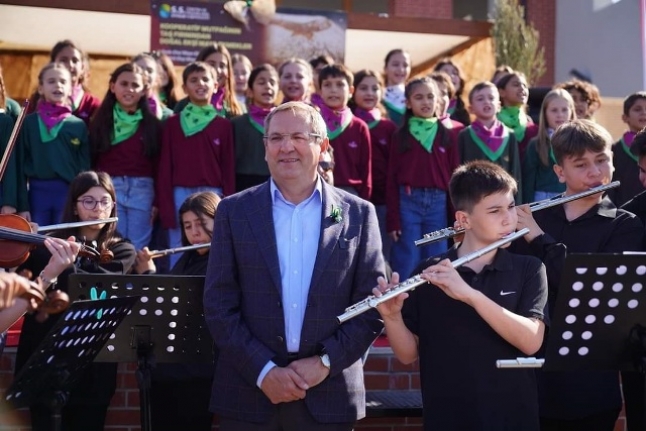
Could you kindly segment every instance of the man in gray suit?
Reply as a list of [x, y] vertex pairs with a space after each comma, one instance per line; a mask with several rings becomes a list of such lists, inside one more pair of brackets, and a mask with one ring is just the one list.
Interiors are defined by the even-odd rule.
[[220, 417], [222, 431], [283, 431], [351, 430], [357, 420], [365, 416], [365, 392], [361, 357], [382, 329], [382, 324], [374, 309], [339, 326], [335, 318], [348, 306], [367, 297], [385, 269], [376, 214], [372, 204], [326, 184], [317, 173], [319, 157], [329, 144], [324, 120], [314, 108], [301, 102], [290, 102], [275, 108], [265, 120], [265, 151], [271, 177], [268, 182], [226, 198], [218, 204], [204, 295], [205, 318], [220, 353], [215, 373], [210, 409]]

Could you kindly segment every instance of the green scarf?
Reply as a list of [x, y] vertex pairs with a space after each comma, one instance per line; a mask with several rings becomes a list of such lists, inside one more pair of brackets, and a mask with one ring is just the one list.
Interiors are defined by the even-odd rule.
[[191, 136], [201, 131], [218, 116], [217, 109], [210, 104], [203, 106], [198, 106], [190, 102], [189, 102], [180, 114], [180, 123], [185, 136]]
[[55, 140], [59, 132], [62, 127], [65, 120], [60, 121], [54, 126], [50, 129], [48, 129], [42, 119], [38, 115], [38, 121], [40, 137], [43, 143], [49, 142]]
[[631, 147], [626, 143], [624, 137], [622, 137], [620, 141], [621, 142], [621, 146], [625, 153], [633, 160], [638, 163], [639, 161], [638, 157], [631, 151]]
[[133, 136], [136, 132], [143, 117], [140, 109], [137, 109], [134, 114], [129, 114], [123, 109], [119, 103], [115, 103], [113, 110], [113, 130], [114, 136], [111, 143], [112, 145], [116, 145], [124, 141]]
[[514, 134], [519, 144], [524, 138], [528, 122], [527, 116], [525, 112], [521, 111], [521, 107], [515, 106], [506, 106], [501, 109], [497, 116], [500, 121], [508, 127], [514, 130]]
[[469, 132], [471, 137], [483, 153], [488, 157], [491, 162], [496, 162], [504, 152], [508, 144], [509, 140], [509, 136], [508, 132], [506, 128], [503, 129], [502, 142], [496, 151], [493, 151], [476, 133], [472, 127], [468, 127]]
[[414, 116], [409, 119], [408, 124], [409, 130], [411, 134], [422, 146], [429, 154], [432, 150], [433, 145], [438, 129], [438, 121], [436, 117], [426, 118], [418, 117]]

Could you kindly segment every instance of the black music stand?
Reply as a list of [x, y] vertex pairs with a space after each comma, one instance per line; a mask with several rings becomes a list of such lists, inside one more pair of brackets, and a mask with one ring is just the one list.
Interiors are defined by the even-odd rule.
[[552, 319], [552, 325], [547, 343], [545, 363], [543, 368], [547, 371], [554, 370], [603, 370], [640, 371], [646, 382], [646, 283], [646, 254], [640, 253], [620, 254], [573, 254], [566, 258]]
[[627, 371], [644, 370], [645, 359], [642, 354], [635, 362], [635, 350], [631, 341], [641, 325], [646, 325], [646, 254], [572, 254], [566, 258], [552, 319], [552, 325], [546, 351], [545, 370], [622, 370]]
[[52, 410], [52, 424], [55, 431], [61, 430], [61, 412], [66, 403], [70, 391], [122, 321], [130, 311], [139, 298], [131, 296], [99, 301], [77, 301], [71, 304], [40, 344], [34, 353], [17, 375], [5, 395], [5, 400], [17, 408], [37, 403], [46, 403]]
[[205, 322], [203, 311], [203, 276], [131, 275], [91, 274], [72, 274], [69, 279], [68, 288], [70, 298], [84, 299], [103, 296], [116, 297], [138, 295], [141, 299], [121, 325], [114, 333], [105, 347], [97, 356], [96, 362], [138, 362], [136, 374], [140, 395], [140, 409], [142, 431], [151, 431], [150, 391], [151, 383], [151, 371], [155, 363], [213, 363], [214, 359], [213, 342]]

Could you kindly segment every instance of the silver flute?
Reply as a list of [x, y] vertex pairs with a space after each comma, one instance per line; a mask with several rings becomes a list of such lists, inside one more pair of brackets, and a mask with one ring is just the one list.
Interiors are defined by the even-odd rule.
[[[343, 314], [337, 316], [338, 323], [341, 324], [397, 296], [402, 293], [412, 290], [421, 285], [427, 283], [427, 280], [423, 279], [420, 273], [392, 287], [385, 291], [379, 296], [372, 295], [361, 301], [347, 308]], [[466, 255], [451, 262], [453, 267], [457, 268], [509, 243], [529, 233], [528, 227], [508, 235], [497, 241], [487, 246]]]
[[[531, 203], [529, 205], [531, 212], [537, 211], [551, 207], [563, 204], [599, 193], [618, 187], [620, 183], [619, 181], [615, 181], [608, 184], [595, 187], [583, 192], [565, 196], [559, 196], [544, 200]], [[414, 242], [416, 246], [421, 246], [451, 238], [464, 232], [464, 228], [460, 228], [456, 229], [449, 227], [426, 234], [424, 234], [422, 238]]]

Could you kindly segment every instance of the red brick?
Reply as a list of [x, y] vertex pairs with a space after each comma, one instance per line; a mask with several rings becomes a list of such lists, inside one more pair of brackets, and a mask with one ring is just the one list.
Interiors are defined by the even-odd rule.
[[106, 420], [106, 426], [114, 425], [121, 426], [140, 424], [140, 413], [139, 409], [109, 409]]
[[406, 373], [399, 373], [395, 374], [390, 374], [389, 383], [389, 389], [408, 390], [411, 388], [410, 374]]
[[389, 389], [389, 374], [368, 374], [364, 376], [364, 381], [366, 389], [370, 390], [383, 389]]
[[111, 400], [110, 407], [113, 408], [122, 408], [127, 407], [126, 400], [126, 391], [117, 389]]
[[555, 42], [556, 14], [556, 4], [555, 0], [527, 0], [527, 20], [532, 23], [540, 35], [540, 43], [545, 49], [546, 72], [536, 85], [550, 86], [554, 83], [555, 75], [554, 71], [555, 67]]
[[367, 361], [364, 367], [364, 371], [370, 372], [372, 371], [381, 372], [385, 372], [389, 371], [390, 358], [386, 356], [376, 356], [372, 355], [374, 356], [369, 356]]
[[394, 16], [411, 17], [436, 18], [439, 19], [451, 19], [453, 14], [453, 0], [394, 0], [393, 10]]
[[404, 364], [394, 357], [391, 362], [391, 366], [390, 371], [395, 372], [400, 372], [404, 371], [411, 372], [415, 372], [419, 371], [419, 365], [418, 361], [416, 361], [410, 364]]
[[137, 390], [131, 390], [127, 391], [127, 401], [126, 403], [127, 407], [132, 408], [138, 408], [140, 405], [139, 391]]

